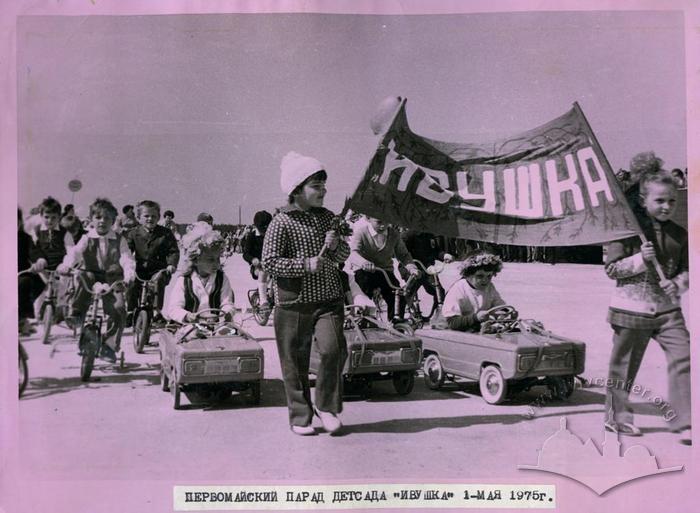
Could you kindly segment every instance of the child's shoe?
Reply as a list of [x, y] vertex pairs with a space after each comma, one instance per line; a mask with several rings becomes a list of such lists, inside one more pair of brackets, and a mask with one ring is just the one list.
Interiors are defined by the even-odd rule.
[[117, 357], [115, 351], [110, 347], [106, 344], [103, 344], [100, 351], [99, 358], [100, 358], [111, 363], [116, 363]]
[[316, 434], [315, 429], [311, 425], [303, 426], [292, 425], [290, 428], [292, 432], [298, 435], [303, 436], [310, 436]]
[[320, 419], [322, 424], [324, 428], [329, 434], [333, 434], [338, 432], [342, 427], [342, 423], [338, 418], [336, 414], [328, 412], [324, 412], [314, 408], [315, 415]]

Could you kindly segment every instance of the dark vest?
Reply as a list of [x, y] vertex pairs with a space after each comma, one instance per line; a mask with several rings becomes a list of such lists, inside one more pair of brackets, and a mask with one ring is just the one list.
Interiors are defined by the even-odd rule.
[[49, 270], [55, 270], [57, 266], [61, 263], [66, 254], [65, 239], [66, 231], [62, 226], [59, 229], [54, 231], [50, 234], [49, 230], [38, 229], [37, 234], [37, 240], [36, 245], [38, 250], [47, 260]]
[[99, 239], [95, 238], [88, 238], [88, 243], [83, 255], [84, 266], [87, 271], [95, 273], [98, 277], [106, 275], [107, 281], [115, 281], [123, 278], [123, 270], [119, 262], [120, 256], [121, 235], [117, 234], [117, 237], [113, 239], [108, 239], [106, 255], [102, 255], [102, 259], [98, 256], [99, 248]]
[[[185, 310], [194, 313], [198, 310], [200, 302], [193, 290], [191, 273], [184, 276], [185, 296]], [[221, 302], [221, 292], [224, 276], [223, 270], [217, 270], [215, 278], [214, 287], [209, 296], [209, 308], [220, 308]]]

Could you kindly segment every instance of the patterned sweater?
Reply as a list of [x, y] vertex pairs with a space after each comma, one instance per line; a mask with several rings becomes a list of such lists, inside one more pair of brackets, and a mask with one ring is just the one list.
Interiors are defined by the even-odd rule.
[[[334, 213], [324, 208], [313, 208], [305, 211], [293, 205], [282, 209], [273, 219], [266, 232], [262, 252], [262, 266], [273, 277], [275, 302], [279, 305], [298, 303], [317, 303], [338, 300], [343, 294], [339, 268], [327, 262], [318, 273], [307, 272], [308, 259], [319, 255], [324, 244], [325, 233], [331, 230]], [[350, 252], [347, 242], [340, 240], [336, 250], [327, 252], [325, 258], [340, 264], [346, 260]]]
[[[641, 240], [637, 237], [611, 243], [607, 246], [606, 265], [606, 274], [617, 281], [610, 305], [608, 320], [612, 324], [634, 328], [655, 328], [654, 319], [659, 315], [680, 308], [680, 295], [688, 289], [688, 236], [686, 230], [671, 221], [663, 222], [648, 220], [641, 225], [647, 238], [654, 243], [657, 257], [667, 279], [672, 280], [678, 287], [678, 295], [668, 296], [659, 285], [660, 279], [653, 266], [644, 261], [640, 252]], [[649, 319], [648, 323], [643, 322], [644, 318]]]

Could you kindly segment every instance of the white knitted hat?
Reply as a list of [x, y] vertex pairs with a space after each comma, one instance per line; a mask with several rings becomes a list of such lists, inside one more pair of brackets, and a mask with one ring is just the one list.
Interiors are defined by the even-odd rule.
[[294, 189], [304, 182], [308, 178], [317, 172], [325, 169], [324, 165], [317, 160], [311, 157], [304, 156], [296, 152], [292, 151], [283, 156], [280, 166], [281, 172], [280, 181], [281, 189], [286, 195], [290, 195]]

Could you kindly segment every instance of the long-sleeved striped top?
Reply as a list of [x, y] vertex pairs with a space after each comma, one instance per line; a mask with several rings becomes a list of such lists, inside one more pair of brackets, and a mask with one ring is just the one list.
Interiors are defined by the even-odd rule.
[[[273, 277], [275, 301], [278, 305], [301, 303], [317, 303], [341, 299], [343, 294], [339, 269], [330, 262], [326, 262], [318, 273], [311, 273], [307, 270], [309, 259], [319, 255], [324, 244], [326, 232], [331, 230], [334, 213], [324, 208], [313, 208], [305, 211], [291, 204], [274, 217], [265, 234], [262, 255], [262, 267]], [[350, 252], [347, 242], [341, 239], [334, 251], [328, 251], [324, 256], [329, 260], [340, 263], [346, 260]]]

